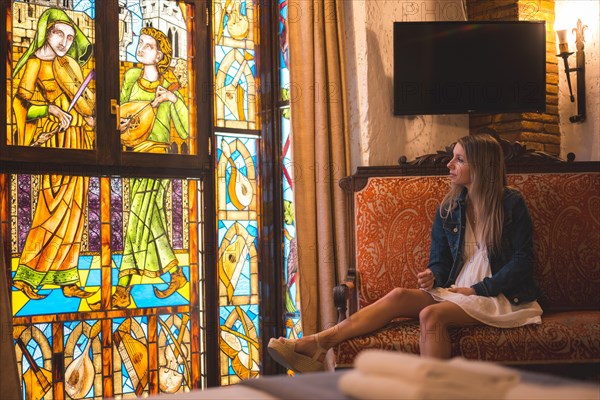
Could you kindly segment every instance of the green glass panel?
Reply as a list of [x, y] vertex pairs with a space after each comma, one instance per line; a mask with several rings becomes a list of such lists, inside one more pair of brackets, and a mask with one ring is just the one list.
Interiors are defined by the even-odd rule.
[[197, 154], [196, 115], [195, 97], [193, 91], [195, 79], [194, 58], [194, 44], [189, 41], [192, 36], [193, 6], [181, 0], [156, 0], [152, 1], [132, 0], [120, 0], [119, 27], [120, 93], [120, 122], [121, 142], [125, 151], [152, 153]]

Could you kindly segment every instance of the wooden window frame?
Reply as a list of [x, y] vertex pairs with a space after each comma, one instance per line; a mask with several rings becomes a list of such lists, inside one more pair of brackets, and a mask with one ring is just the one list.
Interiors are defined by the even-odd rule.
[[[165, 178], [198, 178], [202, 180], [205, 194], [202, 203], [204, 222], [203, 279], [205, 283], [204, 298], [206, 353], [206, 381], [208, 386], [218, 386], [220, 381], [219, 369], [213, 367], [219, 363], [219, 322], [217, 249], [215, 184], [214, 179], [216, 146], [215, 133], [234, 134], [246, 133], [250, 131], [227, 128], [218, 128], [214, 125], [213, 74], [212, 22], [210, 18], [212, 4], [211, 0], [181, 0], [193, 6], [195, 17], [193, 28], [195, 64], [197, 73], [195, 84], [196, 109], [210, 112], [198, 111], [196, 119], [197, 155], [135, 153], [123, 151], [117, 127], [117, 116], [111, 113], [111, 99], [119, 99], [120, 86], [118, 47], [109, 47], [109, 43], [118, 43], [118, 30], [108, 21], [118, 21], [119, 9], [118, 0], [109, 0], [96, 5], [96, 17], [94, 55], [98, 64], [116, 66], [96, 70], [96, 137], [94, 150], [25, 147], [7, 144], [7, 131], [5, 123], [0, 130], [0, 174], [49, 174]], [[261, 302], [260, 323], [262, 374], [269, 375], [285, 372], [283, 368], [272, 361], [266, 351], [269, 338], [285, 334], [285, 286], [283, 270], [283, 217], [281, 168], [282, 164], [279, 76], [278, 2], [265, 2], [260, 2], [260, 60], [257, 66], [258, 90], [261, 100], [258, 110], [260, 121], [258, 126], [260, 163], [258, 167], [258, 178], [261, 186], [259, 238], [259, 298], [279, 298], [280, 302]], [[0, 66], [0, 77], [6, 82], [10, 40], [7, 33], [3, 34], [0, 49], [6, 60]], [[0, 0], [0, 11], [5, 17], [0, 19], [0, 32], [6, 32], [13, 0]], [[7, 98], [4, 94], [0, 99], [0, 109], [7, 112]], [[131, 315], [146, 315], [146, 311], [142, 310]], [[10, 239], [6, 237], [3, 245], [7, 248]], [[199, 311], [191, 304], [190, 313]]]
[[[96, 71], [96, 133], [95, 148], [91, 150], [31, 147], [7, 145], [7, 128], [0, 129], [0, 172], [25, 173], [61, 173], [68, 174], [164, 177], [209, 177], [212, 171], [211, 148], [211, 113], [197, 112], [195, 126], [197, 145], [197, 155], [136, 153], [123, 151], [117, 126], [117, 115], [111, 112], [111, 99], [119, 100], [120, 85], [118, 47], [110, 47], [109, 43], [118, 43], [118, 30], [112, 28], [118, 20], [119, 5], [117, 0], [110, 0], [96, 5], [94, 54], [97, 64], [110, 66]], [[211, 57], [202, 57], [203, 54], [211, 54], [207, 7], [207, 0], [180, 0], [194, 8], [194, 20], [192, 28], [193, 46], [189, 46], [193, 54], [196, 73], [194, 92], [196, 110], [213, 110], [213, 97], [207, 93], [207, 82], [212, 82], [211, 69]], [[13, 15], [8, 13], [12, 7], [12, 0], [0, 0], [0, 10], [7, 18], [0, 18], [0, 30], [6, 33], [7, 21]], [[0, 42], [0, 51], [6, 56], [10, 51], [8, 39]], [[0, 64], [0, 74], [6, 82], [8, 61]], [[7, 110], [6, 96], [0, 96], [0, 109]]]

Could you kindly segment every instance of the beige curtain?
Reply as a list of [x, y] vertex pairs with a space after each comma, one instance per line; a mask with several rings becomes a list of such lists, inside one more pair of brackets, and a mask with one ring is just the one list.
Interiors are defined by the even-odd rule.
[[344, 66], [342, 10], [343, 0], [293, 0], [288, 3], [290, 65], [290, 96], [293, 144], [295, 209], [298, 250], [298, 266], [301, 310], [303, 329], [305, 336], [335, 324], [337, 317], [333, 301], [333, 287], [345, 277], [347, 264], [347, 249], [345, 211], [345, 203], [342, 192], [338, 185], [339, 179], [349, 174], [346, 91]]
[[[10, 295], [9, 290], [5, 254], [4, 252], [5, 244], [0, 228], [0, 363], [0, 398], [4, 399], [17, 400], [21, 398], [16, 358], [12, 334], [12, 313], [10, 307]], [[5, 189], [0, 186], [0, 191]]]

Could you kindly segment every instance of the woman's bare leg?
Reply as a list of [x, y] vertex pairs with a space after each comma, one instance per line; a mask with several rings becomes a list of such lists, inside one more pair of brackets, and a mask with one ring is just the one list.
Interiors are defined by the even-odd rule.
[[[383, 327], [396, 317], [417, 318], [422, 309], [437, 303], [429, 294], [419, 289], [412, 289], [396, 288], [380, 299], [352, 315], [347, 319], [332, 327], [318, 333], [319, 345], [326, 350], [349, 338], [372, 332]], [[318, 349], [315, 335], [310, 335], [296, 340], [295, 351], [302, 354], [312, 356]]]
[[470, 316], [459, 306], [451, 302], [447, 301], [430, 305], [422, 309], [419, 315], [421, 333], [420, 344], [420, 355], [441, 358], [451, 358], [451, 344], [448, 332], [448, 327], [453, 326], [460, 326], [478, 324], [479, 322]]

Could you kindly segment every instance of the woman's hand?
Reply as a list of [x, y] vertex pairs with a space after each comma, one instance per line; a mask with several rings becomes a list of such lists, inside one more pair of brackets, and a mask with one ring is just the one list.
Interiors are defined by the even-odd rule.
[[427, 269], [417, 274], [418, 285], [420, 289], [429, 290], [433, 288], [434, 280], [433, 272], [428, 268]]
[[61, 131], [66, 130], [70, 125], [72, 119], [72, 115], [64, 111], [54, 104], [50, 104], [48, 107], [48, 113], [56, 117], [58, 121]]
[[86, 123], [92, 128], [96, 127], [95, 126], [95, 117], [91, 116], [85, 116], [83, 117]]
[[469, 287], [452, 287], [448, 289], [450, 292], [459, 293], [467, 296], [474, 295], [475, 295], [475, 291], [473, 288]]
[[152, 103], [152, 107], [156, 107], [160, 104], [166, 101], [170, 101], [174, 104], [177, 100], [177, 96], [171, 91], [170, 91], [162, 86], [159, 85], [156, 90], [156, 96]]

